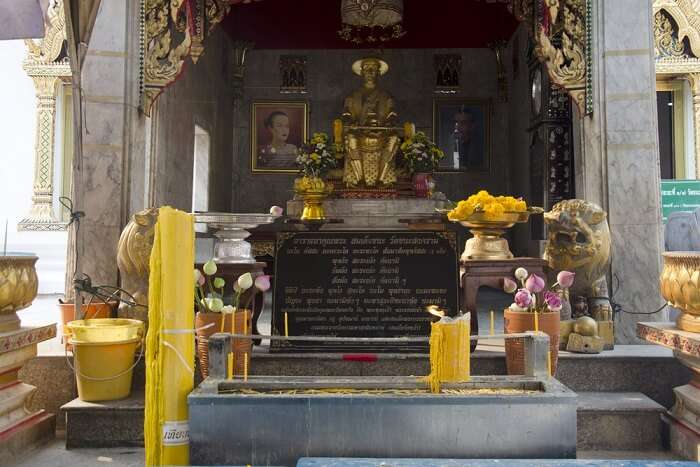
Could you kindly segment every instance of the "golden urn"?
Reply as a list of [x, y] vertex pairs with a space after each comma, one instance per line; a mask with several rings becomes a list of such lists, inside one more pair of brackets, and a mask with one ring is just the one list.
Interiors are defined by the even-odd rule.
[[461, 257], [462, 261], [471, 260], [491, 260], [510, 259], [514, 257], [509, 248], [508, 240], [502, 237], [508, 229], [517, 223], [523, 223], [528, 221], [531, 214], [544, 212], [541, 208], [531, 207], [524, 211], [505, 212], [495, 218], [491, 217], [482, 212], [475, 212], [465, 219], [455, 221], [467, 228], [474, 236], [466, 241], [465, 249]]
[[305, 177], [295, 180], [295, 192], [299, 194], [303, 199], [304, 203], [303, 211], [301, 217], [301, 221], [316, 222], [322, 221], [326, 220], [323, 202], [333, 191], [333, 184], [318, 177]]
[[21, 322], [15, 313], [20, 310], [29, 307], [37, 294], [38, 288], [38, 280], [35, 268], [35, 264], [38, 259], [35, 255], [9, 255], [0, 257], [0, 333], [19, 328]]
[[662, 295], [670, 305], [679, 309], [681, 313], [676, 320], [678, 329], [693, 332], [700, 332], [700, 252], [663, 252], [664, 266], [660, 278], [660, 286]]

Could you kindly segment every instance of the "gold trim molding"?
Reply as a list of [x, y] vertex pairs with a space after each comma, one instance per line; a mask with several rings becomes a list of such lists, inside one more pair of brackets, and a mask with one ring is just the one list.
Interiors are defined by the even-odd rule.
[[586, 97], [589, 63], [587, 55], [588, 29], [587, 25], [590, 21], [590, 6], [587, 0], [544, 0], [542, 11], [535, 25], [535, 43], [534, 54], [542, 62], [546, 64], [548, 74], [552, 82], [568, 91], [583, 116], [586, 112]]
[[53, 179], [56, 101], [59, 83], [69, 81], [71, 76], [70, 64], [65, 53], [66, 27], [64, 10], [62, 0], [50, 0], [47, 12], [48, 23], [44, 38], [40, 40], [26, 40], [27, 56], [23, 64], [23, 69], [31, 77], [35, 87], [37, 100], [36, 122], [35, 163], [32, 202], [29, 215], [18, 223], [18, 231], [58, 231], [66, 229], [66, 223], [55, 219], [53, 208], [53, 197], [54, 183]]
[[143, 83], [142, 98], [142, 108], [145, 114], [150, 116], [154, 104], [160, 94], [179, 77], [183, 70], [185, 61], [189, 56], [195, 65], [205, 50], [205, 42], [214, 27], [221, 22], [234, 4], [241, 3], [248, 3], [253, 0], [142, 0], [142, 7], [143, 69], [141, 78]]

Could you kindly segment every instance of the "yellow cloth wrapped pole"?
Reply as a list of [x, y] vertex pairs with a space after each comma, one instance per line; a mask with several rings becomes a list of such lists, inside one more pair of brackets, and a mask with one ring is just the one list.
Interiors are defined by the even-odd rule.
[[194, 383], [194, 291], [192, 273], [194, 262], [194, 224], [192, 215], [169, 207], [161, 207], [155, 230], [154, 243], [150, 259], [149, 298], [149, 326], [146, 342], [146, 396], [144, 430], [146, 461], [147, 466], [176, 465], [189, 465], [189, 434], [187, 396], [192, 391]]
[[467, 314], [455, 319], [444, 317], [439, 321], [431, 324], [430, 349], [430, 357], [431, 373], [428, 378], [430, 384], [431, 392], [436, 393], [440, 392], [440, 383], [445, 382], [465, 382], [470, 380], [470, 316]]

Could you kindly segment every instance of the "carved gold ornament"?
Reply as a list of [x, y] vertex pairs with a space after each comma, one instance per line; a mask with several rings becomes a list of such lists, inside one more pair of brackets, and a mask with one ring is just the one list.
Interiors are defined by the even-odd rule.
[[158, 208], [151, 208], [135, 214], [123, 230], [118, 243], [117, 262], [120, 274], [122, 288], [131, 295], [137, 304], [142, 305], [136, 307], [121, 303], [119, 310], [119, 316], [125, 318], [133, 318], [147, 322], [148, 291], [149, 287], [150, 257], [158, 214]]
[[38, 288], [38, 281], [35, 266], [37, 256], [0, 256], [0, 333], [9, 330], [19, 328], [20, 321], [15, 312], [30, 306], [37, 294]]
[[588, 9], [587, 0], [545, 0], [544, 17], [541, 23], [536, 26], [536, 44], [534, 52], [540, 61], [544, 62], [551, 80], [556, 84], [567, 89], [582, 114], [586, 111], [587, 59], [586, 53], [587, 45], [587, 32], [586, 28]]
[[233, 5], [240, 3], [249, 3], [254, 0], [143, 0], [143, 39], [144, 49], [142, 77], [143, 81], [142, 107], [145, 114], [150, 116], [153, 104], [166, 87], [173, 83], [181, 73], [185, 60], [189, 55], [195, 64], [204, 52], [204, 43], [214, 27], [222, 21]]
[[679, 329], [692, 332], [700, 332], [700, 252], [667, 252], [663, 254], [664, 266], [660, 278], [661, 293], [670, 305], [680, 309], [681, 313], [678, 317], [676, 323]]
[[655, 13], [654, 20], [655, 52], [655, 57], [682, 57], [685, 53], [685, 48], [683, 42], [678, 39], [676, 31], [669, 15], [664, 10], [660, 10]]

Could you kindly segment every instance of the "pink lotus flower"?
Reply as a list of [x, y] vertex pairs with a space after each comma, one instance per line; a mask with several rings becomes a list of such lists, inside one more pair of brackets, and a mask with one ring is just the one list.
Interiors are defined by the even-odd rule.
[[567, 289], [573, 285], [575, 277], [575, 273], [568, 271], [560, 271], [557, 276], [557, 282], [562, 288]]
[[546, 291], [544, 294], [544, 300], [550, 310], [554, 312], [560, 311], [562, 307], [562, 300], [559, 294], [551, 291]]
[[277, 217], [281, 216], [283, 213], [283, 208], [280, 207], [275, 205], [270, 208], [270, 215]]
[[527, 308], [531, 305], [532, 301], [532, 296], [528, 290], [524, 289], [520, 289], [515, 295], [514, 300], [516, 305], [522, 308]]
[[535, 274], [531, 274], [526, 281], [525, 286], [530, 292], [534, 293], [538, 293], [545, 289], [545, 283], [544, 279]]
[[516, 282], [509, 278], [504, 278], [503, 281], [503, 290], [507, 293], [513, 293], [517, 290], [517, 286]]
[[255, 287], [259, 290], [263, 292], [264, 292], [270, 289], [270, 276], [268, 275], [262, 275], [255, 278]]

